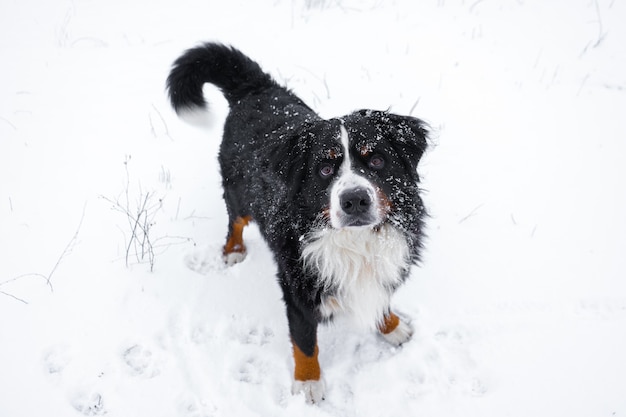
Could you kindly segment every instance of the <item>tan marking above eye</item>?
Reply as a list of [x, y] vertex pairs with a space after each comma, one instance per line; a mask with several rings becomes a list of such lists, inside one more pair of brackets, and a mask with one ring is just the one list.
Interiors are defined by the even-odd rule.
[[374, 152], [374, 145], [373, 143], [361, 142], [358, 146], [358, 150], [361, 156], [365, 158], [366, 157], [370, 155]]
[[326, 157], [329, 159], [337, 159], [340, 155], [341, 157], [341, 152], [339, 151], [335, 148], [331, 149], [329, 149], [326, 153]]

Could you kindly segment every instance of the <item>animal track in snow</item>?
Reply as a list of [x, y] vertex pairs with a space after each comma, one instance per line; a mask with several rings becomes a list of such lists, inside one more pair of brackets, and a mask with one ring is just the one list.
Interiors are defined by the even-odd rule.
[[578, 302], [574, 309], [576, 316], [587, 319], [593, 319], [606, 320], [618, 316], [626, 316], [626, 299], [585, 299]]
[[259, 345], [261, 346], [269, 343], [274, 336], [273, 330], [267, 327], [261, 328], [254, 328], [249, 331], [247, 335], [243, 335], [241, 339], [242, 343], [247, 344]]
[[202, 275], [206, 275], [210, 272], [224, 270], [226, 267], [221, 256], [221, 249], [211, 246], [206, 246], [202, 247], [198, 247], [186, 255], [184, 259], [186, 266], [190, 269]]
[[275, 335], [274, 330], [270, 327], [259, 324], [252, 323], [244, 318], [233, 317], [230, 326], [231, 339], [245, 345], [255, 345], [262, 346], [271, 342]]
[[137, 344], [132, 346], [125, 350], [122, 357], [124, 362], [130, 370], [133, 375], [146, 377], [147, 378], [152, 378], [158, 375], [160, 372], [159, 368], [156, 362], [156, 358], [151, 350]]
[[268, 371], [268, 364], [264, 362], [258, 358], [251, 357], [243, 363], [238, 368], [236, 376], [239, 381], [256, 385], [262, 384], [264, 381]]
[[98, 416], [106, 414], [107, 412], [104, 406], [102, 395], [98, 392], [78, 391], [70, 400], [72, 407], [81, 413], [86, 416]]
[[217, 339], [217, 335], [215, 333], [213, 328], [206, 323], [198, 323], [190, 330], [191, 334], [190, 338], [192, 342], [197, 345], [205, 345]]
[[69, 350], [66, 346], [57, 346], [56, 347], [50, 348], [44, 355], [43, 361], [45, 369], [49, 374], [54, 375], [60, 375], [65, 369], [71, 361]]
[[217, 410], [215, 406], [205, 401], [199, 400], [192, 396], [185, 396], [185, 398], [179, 402], [178, 406], [179, 412], [180, 417], [210, 417], [214, 416]]

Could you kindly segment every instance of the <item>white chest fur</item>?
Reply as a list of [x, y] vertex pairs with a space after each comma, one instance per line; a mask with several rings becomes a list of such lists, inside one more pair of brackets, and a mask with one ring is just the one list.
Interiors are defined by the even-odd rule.
[[391, 225], [384, 225], [378, 230], [356, 228], [334, 229], [323, 229], [306, 237], [302, 253], [302, 258], [307, 268], [312, 268], [318, 273], [321, 285], [330, 294], [323, 298], [320, 311], [323, 316], [328, 317], [332, 314], [349, 314], [360, 326], [374, 329], [382, 320], [389, 307], [391, 288], [400, 283], [403, 271], [409, 268], [409, 249], [404, 236]]

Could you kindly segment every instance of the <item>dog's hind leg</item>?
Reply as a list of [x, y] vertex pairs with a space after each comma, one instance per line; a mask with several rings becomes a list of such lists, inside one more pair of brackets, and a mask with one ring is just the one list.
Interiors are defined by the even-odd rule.
[[243, 228], [252, 220], [252, 216], [238, 216], [231, 222], [226, 244], [224, 245], [223, 252], [223, 258], [225, 263], [230, 266], [243, 261], [246, 256], [246, 248], [243, 242]]
[[413, 330], [409, 324], [401, 320], [397, 315], [390, 311], [385, 316], [383, 322], [379, 324], [378, 328], [383, 338], [393, 345], [399, 346], [408, 341], [412, 336]]

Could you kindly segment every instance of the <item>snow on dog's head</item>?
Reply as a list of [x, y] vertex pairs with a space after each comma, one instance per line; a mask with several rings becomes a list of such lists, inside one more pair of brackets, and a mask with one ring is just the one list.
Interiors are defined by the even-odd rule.
[[414, 257], [417, 238], [415, 230], [419, 230], [423, 208], [418, 186], [417, 164], [426, 147], [426, 133], [421, 120], [368, 110], [363, 110], [339, 119], [321, 122], [333, 125], [326, 136], [315, 138], [315, 143], [323, 148], [310, 153], [316, 158], [311, 173], [317, 185], [317, 195], [321, 196], [320, 215], [323, 221], [303, 236], [301, 255], [305, 266], [317, 272], [321, 284], [329, 295], [322, 297], [319, 311], [322, 317], [328, 318], [340, 313], [348, 313], [362, 325], [375, 326], [381, 323], [388, 308], [392, 289], [402, 282]]
[[341, 118], [311, 120], [299, 126], [291, 126], [283, 133], [278, 134], [276, 143], [264, 150], [274, 162], [274, 172], [283, 177], [283, 182], [288, 185], [289, 198], [298, 202], [299, 215], [317, 223], [318, 227], [341, 230], [347, 228], [376, 228], [389, 221], [396, 226], [421, 215], [422, 205], [419, 197], [417, 165], [426, 147], [426, 131], [419, 119], [396, 115], [381, 111], [361, 110]]
[[[379, 199], [377, 189], [373, 183], [364, 176], [365, 170], [360, 174], [356, 171], [350, 151], [350, 142], [346, 128], [342, 125], [340, 129], [343, 152], [344, 157], [337, 176], [330, 188], [330, 204], [329, 209], [330, 223], [333, 228], [340, 229], [347, 227], [370, 227], [380, 224], [384, 217], [384, 197]], [[382, 156], [377, 154], [372, 157], [368, 164], [371, 169], [377, 171], [384, 168], [385, 162]], [[322, 175], [327, 166], [322, 166]]]
[[[421, 207], [417, 186], [419, 179], [417, 172], [417, 165], [426, 147], [426, 131], [421, 121], [411, 117], [400, 116], [380, 111], [362, 110], [341, 119], [340, 134], [343, 158], [335, 177], [329, 188], [329, 210], [330, 224], [333, 228], [340, 229], [348, 227], [375, 227], [385, 222], [389, 216], [399, 215], [406, 216]], [[322, 164], [320, 172], [323, 176], [327, 167]]]

